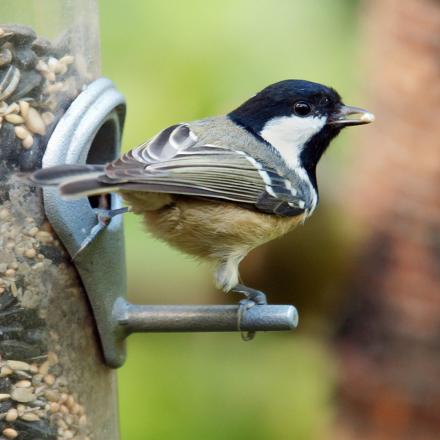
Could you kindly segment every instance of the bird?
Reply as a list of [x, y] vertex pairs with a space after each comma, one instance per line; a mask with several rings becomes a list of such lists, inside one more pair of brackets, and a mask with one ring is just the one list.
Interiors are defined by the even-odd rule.
[[[246, 308], [267, 303], [266, 293], [243, 284], [239, 274], [239, 264], [251, 250], [290, 231], [310, 217], [317, 207], [319, 198], [316, 170], [318, 162], [331, 142], [345, 127], [366, 124], [374, 121], [374, 115], [366, 110], [344, 104], [339, 94], [331, 87], [305, 80], [289, 79], [268, 86], [227, 114], [172, 125], [164, 129], [151, 139], [106, 164], [64, 165], [40, 169], [32, 174], [31, 179], [35, 185], [56, 185], [62, 197], [67, 199], [118, 192], [133, 213], [142, 216], [146, 227], [153, 236], [188, 254], [211, 263], [216, 287], [226, 292], [235, 292], [243, 295]], [[112, 218], [111, 210], [106, 219]]]

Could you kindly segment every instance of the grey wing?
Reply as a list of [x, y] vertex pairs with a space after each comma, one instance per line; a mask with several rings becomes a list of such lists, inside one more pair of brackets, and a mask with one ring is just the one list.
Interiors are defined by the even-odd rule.
[[167, 128], [150, 141], [130, 151], [106, 167], [105, 174], [100, 179], [103, 183], [112, 184], [117, 183], [120, 189], [169, 193], [221, 199], [239, 203], [253, 205], [261, 211], [289, 216], [304, 212], [305, 206], [304, 200], [290, 181], [244, 152], [231, 149], [226, 146], [201, 143], [188, 124], [179, 124]]

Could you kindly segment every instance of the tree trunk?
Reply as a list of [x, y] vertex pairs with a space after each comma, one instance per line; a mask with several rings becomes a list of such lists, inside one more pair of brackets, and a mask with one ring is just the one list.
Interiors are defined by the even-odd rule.
[[338, 438], [375, 439], [439, 439], [440, 428], [440, 208], [440, 2], [432, 0], [378, 0], [364, 3], [366, 28], [365, 47], [369, 55], [371, 94], [377, 119], [364, 142], [347, 186], [351, 191], [344, 201], [364, 224], [367, 234], [352, 281], [348, 297], [350, 302], [338, 340], [341, 370], [340, 377], [340, 414]]

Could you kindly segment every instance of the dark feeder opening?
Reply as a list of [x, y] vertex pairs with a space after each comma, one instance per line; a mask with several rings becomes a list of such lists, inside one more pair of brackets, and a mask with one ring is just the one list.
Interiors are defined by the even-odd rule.
[[[118, 153], [118, 148], [120, 136], [120, 118], [118, 115], [122, 109], [117, 107], [116, 112], [111, 114], [98, 130], [94, 139], [92, 142], [86, 161], [87, 164], [105, 164], [115, 159]], [[88, 198], [92, 210], [96, 208], [110, 210], [114, 208], [116, 195], [108, 193], [106, 194], [90, 196]]]

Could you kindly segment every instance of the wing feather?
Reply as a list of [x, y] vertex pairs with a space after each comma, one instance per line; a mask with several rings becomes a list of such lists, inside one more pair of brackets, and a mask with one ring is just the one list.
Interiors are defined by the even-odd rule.
[[226, 146], [201, 143], [187, 124], [179, 124], [166, 128], [149, 142], [130, 151], [106, 167], [105, 174], [100, 179], [103, 183], [117, 185], [123, 190], [154, 191], [223, 199], [253, 205], [260, 210], [281, 215], [294, 215], [304, 211], [304, 197], [300, 196], [287, 177], [279, 175], [275, 170], [256, 160], [243, 151], [237, 151]]

